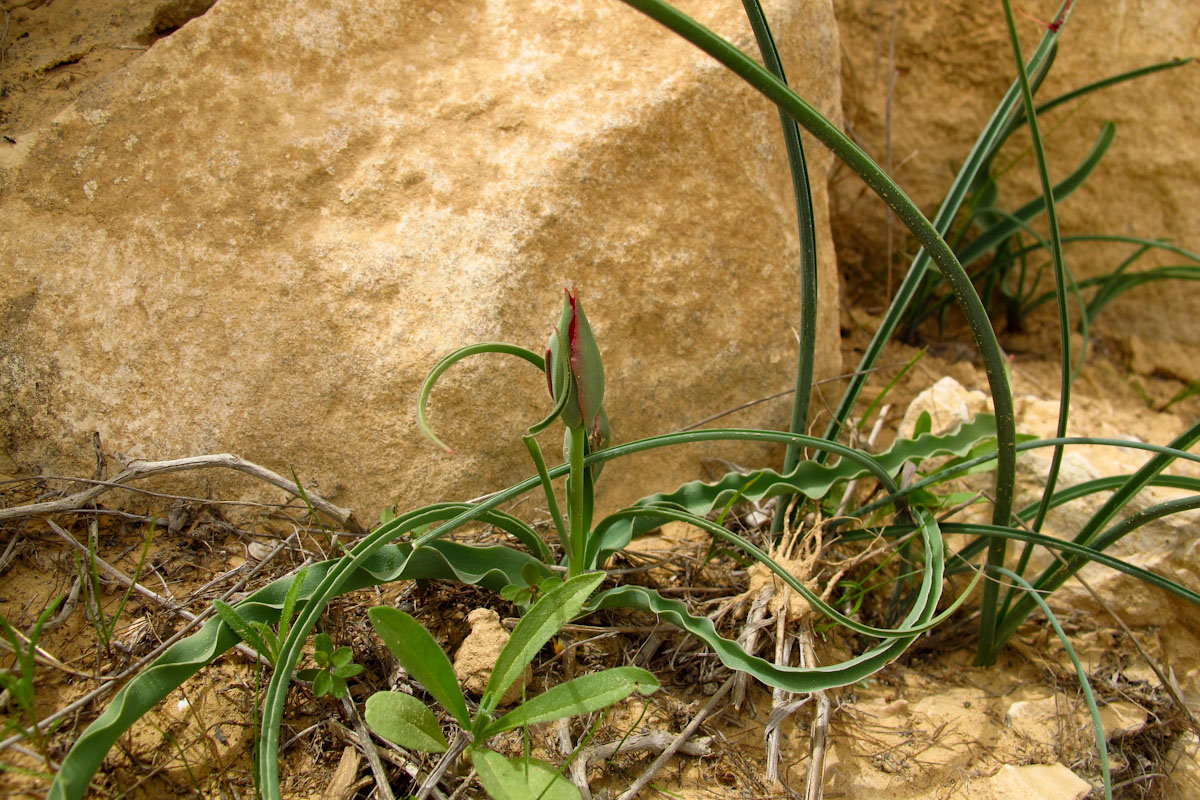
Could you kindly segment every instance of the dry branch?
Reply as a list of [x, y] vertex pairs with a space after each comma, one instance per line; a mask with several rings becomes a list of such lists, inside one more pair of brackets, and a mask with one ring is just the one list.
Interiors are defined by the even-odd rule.
[[[35, 515], [59, 513], [78, 509], [91, 502], [105, 492], [133, 481], [184, 471], [214, 468], [225, 468], [242, 472], [279, 488], [303, 500], [300, 489], [294, 482], [272, 471], [232, 454], [213, 454], [193, 457], [153, 462], [140, 460], [129, 461], [124, 470], [110, 481], [97, 483], [82, 491], [57, 500], [0, 509], [0, 522]], [[339, 507], [313, 493], [307, 493], [308, 499], [314, 508], [328, 516], [353, 533], [363, 534], [367, 531], [355, 520], [352, 510]]]

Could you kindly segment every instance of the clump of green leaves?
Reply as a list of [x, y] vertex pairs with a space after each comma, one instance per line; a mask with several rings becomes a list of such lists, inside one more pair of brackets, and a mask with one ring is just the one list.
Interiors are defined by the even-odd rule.
[[345, 697], [348, 689], [346, 680], [360, 674], [364, 669], [362, 665], [354, 663], [352, 649], [348, 646], [333, 647], [332, 639], [325, 631], [314, 636], [314, 648], [313, 657], [319, 668], [301, 670], [296, 674], [300, 679], [312, 682], [314, 693], [318, 698], [330, 694], [339, 699]]
[[244, 617], [235, 608], [220, 600], [214, 601], [214, 608], [222, 620], [245, 642], [267, 661], [273, 665], [278, 664], [282, 642], [287, 638], [308, 569], [304, 566], [291, 582], [281, 612], [277, 631], [266, 623]]
[[[424, 627], [407, 613], [388, 607], [372, 608], [368, 615], [379, 636], [408, 672], [450, 714], [467, 743], [465, 750], [487, 793], [496, 800], [520, 800], [539, 797], [566, 800], [580, 799], [580, 792], [552, 765], [528, 755], [510, 759], [486, 747], [489, 739], [506, 731], [601, 710], [637, 692], [650, 695], [660, 687], [654, 675], [638, 667], [621, 667], [572, 679], [528, 700], [497, 718], [497, 708], [506, 692], [521, 677], [542, 647], [582, 610], [584, 604], [606, 576], [602, 573], [587, 573], [558, 584], [534, 602], [500, 653], [475, 713], [471, 714], [448, 657]], [[450, 748], [439, 721], [426, 703], [401, 691], [382, 691], [368, 697], [365, 714], [368, 725], [382, 737], [402, 747], [419, 752], [442, 753]]]

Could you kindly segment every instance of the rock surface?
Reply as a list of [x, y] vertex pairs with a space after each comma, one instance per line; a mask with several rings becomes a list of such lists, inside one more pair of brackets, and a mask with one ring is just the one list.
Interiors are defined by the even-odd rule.
[[[375, 3], [368, 0], [223, 0], [171, 32], [206, 3], [49, 3], [14, 11], [6, 76], [40, 78], [70, 63], [90, 78], [53, 85], [62, 103], [14, 105], [0, 155], [6, 229], [0, 236], [0, 389], [4, 470], [91, 473], [93, 430], [107, 450], [145, 459], [230, 451], [285, 473], [293, 466], [325, 495], [371, 519], [382, 506], [470, 498], [533, 473], [518, 435], [548, 410], [543, 377], [512, 358], [470, 362], [450, 372], [433, 396], [431, 421], [458, 453], [441, 454], [417, 433], [413, 408], [421, 380], [439, 357], [460, 346], [492, 339], [540, 349], [560, 309], [563, 286], [579, 286], [608, 364], [608, 407], [618, 442], [664, 432], [789, 386], [794, 374], [798, 248], [789, 182], [775, 108], [695, 49], [622, 4]], [[838, 40], [830, 2], [768, 4], [791, 76], [807, 98], [839, 120]], [[831, 156], [811, 147], [822, 276], [820, 375], [837, 370], [837, 287], [824, 190]], [[611, 504], [670, 487], [698, 473], [693, 454], [670, 450], [608, 472], [600, 489]], [[51, 38], [54, 12], [77, 18], [91, 9], [123, 37], [93, 48], [65, 42], [55, 67], [30, 61], [28, 29]], [[685, 9], [745, 48], [754, 44], [739, 7], [698, 0]], [[738, 415], [733, 424], [785, 426], [788, 412], [784, 401]], [[110, 72], [95, 64], [100, 52], [121, 56]]]
[[[932, 218], [957, 169], [1016, 74], [1002, 7], [999, 3], [962, 4], [920, 0], [887, 3], [849, 0], [835, 4], [843, 45], [843, 88], [846, 123], [864, 149], [883, 165], [887, 160], [889, 133], [894, 178]], [[1053, 180], [1060, 181], [1086, 156], [1106, 119], [1117, 123], [1117, 139], [1090, 180], [1059, 207], [1064, 232], [1163, 237], [1194, 252], [1200, 251], [1200, 162], [1195, 158], [1200, 105], [1183, 99], [1200, 96], [1200, 64], [1193, 64], [1115, 86], [1082, 103], [1071, 103], [1047, 113], [1041, 120]], [[1173, 58], [1197, 55], [1200, 4], [1186, 0], [1078, 4], [1062, 32], [1058, 57], [1038, 99], [1044, 101], [1099, 79]], [[1104, 331], [1119, 338], [1133, 333], [1157, 348], [1176, 342], [1197, 344], [1194, 320], [1200, 312], [1200, 290], [1195, 283], [1172, 282], [1137, 287], [1102, 314]], [[861, 265], [865, 274], [879, 274], [886, 269], [887, 240], [883, 206], [853, 177], [834, 184], [835, 233], [842, 265]], [[1066, 255], [1077, 279], [1112, 270], [1132, 251], [1128, 245], [1071, 246]], [[1054, 0], [1018, 4], [1017, 26], [1028, 58], [1061, 3]], [[1013, 209], [1042, 193], [1029, 155], [1004, 177], [1001, 203]], [[1029, 145], [1028, 135], [1014, 136], [1003, 162], [1018, 157]], [[905, 230], [895, 223], [894, 252], [904, 250]], [[1166, 256], [1155, 263], [1182, 263], [1177, 256]], [[1200, 377], [1194, 363], [1186, 379]], [[1133, 313], [1149, 305], [1156, 314]], [[897, 261], [894, 285], [905, 262]]]
[[928, 389], [921, 392], [908, 406], [898, 428], [898, 437], [903, 438], [912, 438], [917, 423], [922, 413], [929, 413], [931, 422], [931, 433], [938, 435], [944, 434], [973, 418], [976, 414], [990, 411], [987, 395], [979, 390], [968, 391], [952, 377], [946, 375]]

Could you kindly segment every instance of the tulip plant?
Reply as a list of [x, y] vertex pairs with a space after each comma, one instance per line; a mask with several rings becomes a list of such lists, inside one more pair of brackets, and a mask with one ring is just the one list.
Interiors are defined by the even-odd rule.
[[[445, 356], [435, 367], [422, 386], [418, 408], [418, 424], [428, 437], [448, 451], [448, 447], [431, 431], [426, 418], [426, 402], [437, 380], [445, 370], [463, 358], [482, 353], [506, 353], [520, 356], [544, 371], [553, 407], [548, 416], [529, 428], [523, 439], [536, 467], [553, 521], [564, 550], [568, 577], [575, 577], [585, 570], [596, 568], [595, 552], [589, 552], [589, 530], [592, 514], [595, 482], [604, 466], [602, 462], [585, 468], [584, 461], [589, 454], [607, 444], [611, 435], [610, 423], [604, 405], [605, 376], [601, 355], [577, 292], [566, 290], [561, 318], [549, 339], [544, 358], [519, 346], [495, 343], [468, 346]], [[566, 428], [563, 452], [569, 471], [566, 484], [568, 516], [565, 522], [536, 436], [556, 420], [560, 418]]]
[[[523, 436], [537, 473], [477, 503], [440, 503], [390, 517], [343, 555], [271, 583], [236, 605], [237, 629], [228, 613], [177, 643], [116, 693], [110, 707], [83, 732], [62, 763], [49, 795], [55, 800], [78, 800], [119, 735], [182, 682], [237, 643], [241, 632], [271, 632], [271, 677], [265, 697], [256, 778], [262, 797], [279, 799], [278, 752], [287, 688], [324, 609], [338, 594], [391, 581], [442, 578], [485, 587], [542, 616], [559, 604], [556, 626], [576, 614], [621, 607], [654, 614], [703, 641], [725, 665], [785, 691], [805, 693], [851, 684], [894, 662], [919, 635], [953, 615], [975, 584], [938, 613], [947, 575], [969, 569], [990, 576], [982, 593], [977, 663], [987, 665], [1034, 610], [1046, 614], [1073, 655], [1044, 598], [1089, 562], [1101, 563], [1200, 605], [1197, 592], [1111, 556], [1104, 550], [1150, 520], [1200, 506], [1200, 480], [1165, 473], [1174, 460], [1200, 461], [1190, 450], [1200, 439], [1199, 421], [1166, 446], [1065, 437], [1067, 403], [1060, 407], [1060, 435], [1050, 440], [1017, 440], [1012, 393], [998, 341], [970, 277], [945, 239], [972, 186], [981, 180], [1013, 125], [1030, 125], [1052, 229], [1054, 197], [1041, 147], [1033, 93], [1049, 68], [1073, 1], [1068, 0], [1028, 60], [1021, 53], [1008, 0], [1004, 1], [1018, 76], [966, 158], [935, 219], [930, 221], [871, 158], [789, 88], [758, 0], [744, 0], [765, 66], [662, 0], [624, 0], [713, 56], [779, 107], [793, 175], [802, 242], [812, 242], [813, 218], [798, 131], [800, 126], [839, 155], [896, 213], [922, 245], [822, 438], [806, 435], [817, 300], [813, 251], [801, 262], [801, 343], [791, 431], [708, 429], [611, 444], [602, 360], [577, 291], [568, 291], [544, 355], [518, 345], [487, 343], [459, 349], [437, 362], [420, 391], [417, 420], [432, 439], [424, 409], [438, 377], [463, 358], [482, 353], [515, 355], [545, 372], [552, 409]], [[763, 564], [828, 619], [871, 643], [855, 656], [816, 668], [766, 662], [718, 634], [710, 620], [645, 586], [614, 584], [600, 589], [607, 560], [637, 537], [673, 520], [686, 522]], [[920, 433], [874, 455], [838, 442], [870, 373], [933, 270], [948, 285], [969, 322], [987, 373], [995, 415], [981, 415], [947, 434]], [[846, 482], [871, 479], [879, 485], [874, 499], [825, 528], [845, 541], [885, 536], [910, 542], [915, 579], [898, 578], [898, 623], [889, 629], [866, 624], [830, 605], [752, 542], [712, 520], [730, 504], [796, 497], [820, 511], [820, 504]], [[788, 447], [782, 471], [762, 469], [652, 495], [593, 524], [594, 485], [604, 464], [638, 452], [706, 441], [770, 442]], [[505, 656], [505, 672], [473, 718], [414, 622], [389, 609], [370, 614], [385, 642], [402, 650], [418, 681], [476, 738], [472, 757], [479, 770], [509, 770], [479, 740], [508, 723], [493, 718], [495, 690], [531, 658], [553, 625], [519, 625], [523, 650]], [[1053, 469], [1040, 501], [1014, 509], [1017, 454], [1036, 448], [1062, 448], [1081, 444], [1143, 449], [1154, 454], [1138, 472], [1059, 489]], [[991, 525], [938, 521], [934, 490], [950, 478], [993, 468], [995, 476]], [[375, 700], [368, 709], [372, 724], [400, 740], [441, 746], [442, 735], [408, 700]], [[1110, 497], [1071, 541], [1042, 532], [1047, 510], [1101, 491]], [[527, 523], [501, 510], [502, 506], [540, 487], [558, 534], [559, 552]], [[1063, 557], [1029, 581], [1024, 554], [1013, 571], [1005, 549], [1010, 540], [1050, 549]], [[470, 520], [512, 535], [516, 545], [469, 546], [444, 538]], [[1192, 492], [1118, 521], [1117, 516], [1142, 489], [1153, 484]], [[651, 677], [622, 673], [583, 684], [599, 698], [653, 686]], [[565, 425], [564, 464], [549, 468], [535, 438], [558, 419]], [[1067, 278], [1057, 231], [1050, 240], [1061, 320], [1066, 320]], [[540, 719], [539, 704], [569, 711], [574, 707], [552, 688], [512, 719]], [[945, 532], [972, 534], [974, 539], [956, 553], [946, 553]], [[1064, 390], [1072, 374], [1068, 325], [1062, 324]], [[551, 482], [566, 476], [566, 519]], [[1095, 720], [1099, 719], [1083, 667], [1075, 663]], [[917, 479], [898, 485], [896, 477], [908, 465], [918, 466]], [[1103, 732], [1097, 723], [1097, 742], [1109, 797]], [[415, 656], [403, 648], [419, 640], [429, 653]], [[879, 522], [871, 531], [850, 525], [854, 519]], [[930, 459], [941, 456], [950, 461], [930, 468]], [[402, 720], [380, 710], [395, 706]], [[802, 448], [818, 454], [803, 461]]]

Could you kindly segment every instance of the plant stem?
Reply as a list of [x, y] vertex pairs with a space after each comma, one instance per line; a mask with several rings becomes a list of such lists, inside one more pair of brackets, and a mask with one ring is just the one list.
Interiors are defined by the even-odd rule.
[[568, 579], [581, 574], [585, 566], [583, 562], [586, 549], [586, 532], [583, 520], [584, 514], [584, 483], [586, 479], [584, 472], [584, 460], [586, 444], [586, 429], [582, 426], [569, 429], [571, 440], [570, 454], [569, 495], [569, 535], [572, 554], [568, 567]]
[[530, 453], [538, 473], [546, 499], [548, 508], [556, 528], [560, 541], [566, 552], [568, 560], [572, 562], [576, 560], [573, 548], [573, 543], [567, 534], [567, 529], [561, 514], [552, 483], [547, 471], [544, 458], [535, 437], [527, 434], [522, 440]]

